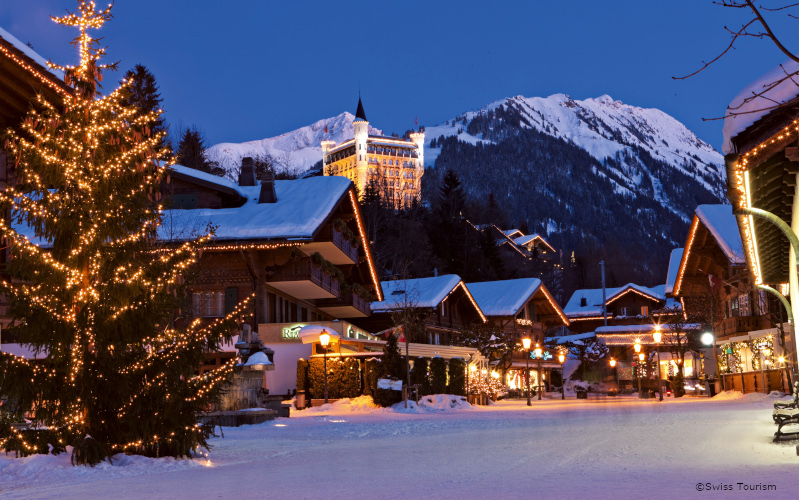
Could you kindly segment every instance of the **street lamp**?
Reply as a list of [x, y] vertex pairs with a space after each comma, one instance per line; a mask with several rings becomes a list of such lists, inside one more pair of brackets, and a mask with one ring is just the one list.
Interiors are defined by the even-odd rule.
[[563, 365], [565, 361], [565, 354], [563, 351], [559, 351], [558, 358], [558, 360], [561, 365], [562, 396], [562, 400], [565, 400], [565, 379], [564, 374]]
[[529, 355], [531, 344], [531, 340], [528, 336], [522, 339], [523, 348], [529, 353], [525, 356], [526, 360], [526, 387], [527, 405], [531, 406], [530, 384], [529, 377], [530, 374], [529, 369]]
[[640, 339], [636, 339], [633, 347], [636, 354], [641, 352], [642, 345], [641, 347]]
[[324, 329], [319, 338], [320, 344], [324, 349], [323, 353], [324, 365], [324, 403], [328, 405], [328, 378], [326, 360], [326, 354], [330, 339], [330, 335]]
[[615, 359], [611, 358], [609, 362], [610, 366], [613, 370], [615, 375], [617, 386], [617, 394], [621, 394], [620, 387], [620, 386], [618, 378], [618, 372], [615, 368], [617, 363]]
[[637, 373], [639, 393], [639, 398], [643, 398], [641, 383], [641, 364], [644, 360], [645, 354], [639, 351], [641, 347], [640, 343], [637, 343], [636, 346], [637, 347], [636, 352], [639, 352], [638, 356], [639, 363], [637, 368], [638, 368]]
[[653, 338], [657, 346], [657, 367], [658, 387], [659, 401], [663, 401], [663, 393], [661, 373], [660, 364], [660, 355], [659, 357], [660, 348], [659, 346], [661, 342], [662, 338], [662, 334], [660, 330], [660, 325], [656, 325], [655, 330], [653, 334]]
[[538, 400], [540, 401], [542, 398], [542, 382], [541, 365], [543, 356], [542, 354], [542, 350], [538, 344], [536, 344], [536, 348], [534, 351], [535, 356], [538, 361], [537, 378], [537, 386]]

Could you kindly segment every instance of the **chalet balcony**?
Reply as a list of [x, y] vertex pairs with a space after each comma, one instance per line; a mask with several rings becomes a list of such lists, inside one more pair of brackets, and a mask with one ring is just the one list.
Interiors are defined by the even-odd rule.
[[763, 330], [771, 327], [771, 324], [766, 315], [758, 316], [744, 316], [725, 318], [715, 329], [715, 334], [717, 338], [721, 338], [738, 334], [745, 334], [751, 331]]
[[325, 272], [321, 267], [313, 264], [310, 259], [302, 261], [288, 264], [283, 267], [280, 272], [269, 277], [267, 281], [268, 285], [298, 299], [333, 299], [340, 296], [340, 283], [332, 277], [330, 273]]
[[355, 292], [341, 295], [339, 299], [325, 299], [317, 302], [317, 306], [320, 310], [337, 318], [358, 318], [367, 317], [371, 315], [370, 303]]
[[359, 263], [358, 248], [339, 231], [335, 229], [331, 229], [328, 241], [316, 241], [305, 244], [300, 247], [301, 251], [309, 255], [313, 253], [318, 253], [326, 260], [335, 265], [351, 265]]

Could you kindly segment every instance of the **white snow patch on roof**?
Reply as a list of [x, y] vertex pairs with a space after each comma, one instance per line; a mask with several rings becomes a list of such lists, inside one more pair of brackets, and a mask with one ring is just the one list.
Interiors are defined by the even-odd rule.
[[672, 293], [674, 285], [675, 285], [684, 250], [683, 248], [677, 248], [671, 251], [665, 287], [665, 293], [668, 294]]
[[399, 309], [406, 305], [421, 308], [436, 308], [457, 285], [462, 281], [458, 275], [451, 274], [434, 277], [404, 280], [382, 281], [381, 286], [385, 300], [371, 303], [372, 312], [384, 312]]
[[[786, 103], [799, 96], [799, 85], [793, 81], [799, 82], [799, 77], [788, 78], [776, 85], [776, 82], [791, 74], [799, 71], [799, 63], [788, 59], [788, 61], [766, 73], [744, 88], [728, 105], [723, 127], [723, 141], [722, 150], [725, 155], [736, 152], [732, 142], [735, 137], [759, 120], [773, 111], [775, 106]], [[764, 93], [761, 97], [753, 98], [744, 104], [744, 100], [760, 93]], [[728, 116], [733, 112], [736, 116]]]
[[699, 205], [696, 209], [695, 213], [712, 234], [731, 263], [736, 264], [741, 264], [745, 263], [745, 254], [736, 219], [732, 211], [732, 206], [719, 204], [712, 205]]
[[[567, 304], [563, 309], [566, 316], [570, 318], [602, 315], [602, 288], [597, 289], [584, 289], [576, 290], [569, 300]], [[665, 290], [666, 285], [660, 285], [653, 287], [647, 287], [631, 283], [622, 287], [614, 288], [606, 288], [606, 301], [609, 302], [616, 297], [632, 289], [653, 297], [658, 300], [666, 301]], [[581, 306], [581, 299], [586, 298], [586, 306]]]
[[517, 279], [475, 283], [470, 283], [466, 285], [478, 305], [486, 316], [515, 316], [518, 312], [530, 298], [541, 287], [541, 280], [533, 278]]
[[[314, 234], [331, 213], [350, 187], [352, 182], [345, 177], [335, 176], [322, 176], [295, 180], [275, 180], [276, 203], [258, 203], [260, 192], [260, 185], [234, 188], [248, 200], [241, 207], [218, 209], [166, 210], [167, 216], [173, 215], [177, 218], [192, 219], [195, 227], [203, 226], [209, 224], [216, 226], [215, 239], [220, 240], [308, 239], [312, 238]], [[182, 240], [194, 239], [189, 234], [170, 235], [168, 225], [164, 224], [159, 229], [159, 238], [166, 240]], [[189, 169], [184, 169], [197, 178], [215, 181], [221, 185], [230, 187], [231, 183], [225, 179]]]
[[52, 74], [60, 79], [63, 79], [63, 71], [50, 69], [47, 60], [40, 55], [30, 47], [0, 27], [0, 37], [6, 40], [23, 53]]

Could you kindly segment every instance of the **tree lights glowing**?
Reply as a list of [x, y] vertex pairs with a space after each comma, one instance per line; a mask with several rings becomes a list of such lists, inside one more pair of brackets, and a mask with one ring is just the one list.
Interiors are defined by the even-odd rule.
[[[10, 328], [20, 340], [45, 357], [39, 364], [0, 352], [0, 394], [6, 396], [19, 419], [26, 412], [33, 426], [25, 431], [0, 430], [0, 449], [26, 454], [64, 451], [67, 444], [74, 446], [73, 461], [91, 464], [120, 451], [156, 456], [188, 456], [204, 446], [214, 428], [196, 423], [196, 416], [217, 398], [236, 360], [210, 373], [196, 375], [206, 352], [216, 350], [231, 334], [235, 319], [245, 315], [246, 300], [227, 316], [207, 325], [181, 317], [188, 288], [186, 277], [212, 233], [175, 248], [154, 248], [161, 219], [160, 184], [169, 181], [169, 163], [161, 143], [164, 133], [151, 130], [161, 111], [145, 113], [124, 104], [130, 81], [104, 96], [99, 93], [103, 72], [116, 66], [99, 64], [105, 52], [86, 30], [100, 28], [111, 17], [110, 8], [98, 12], [93, 2], [79, 1], [77, 13], [54, 19], [57, 24], [80, 29], [73, 43], [80, 52], [80, 65], [60, 67], [72, 92], [57, 104], [40, 97], [17, 131], [6, 133], [5, 146], [15, 168], [15, 185], [0, 193], [0, 208], [11, 217], [0, 221], [0, 236], [9, 248], [10, 260], [5, 269], [10, 278], [0, 282], [0, 291], [8, 296], [14, 321]], [[181, 319], [189, 325], [178, 329]]]

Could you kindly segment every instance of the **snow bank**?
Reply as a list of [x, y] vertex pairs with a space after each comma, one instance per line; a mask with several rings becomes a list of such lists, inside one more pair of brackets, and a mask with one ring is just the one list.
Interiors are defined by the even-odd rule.
[[725, 391], [718, 394], [711, 399], [714, 401], [734, 401], [746, 403], [768, 403], [769, 406], [775, 401], [784, 396], [782, 392], [774, 391], [768, 394], [758, 393], [753, 393], [743, 394], [737, 391]]
[[340, 399], [332, 403], [306, 409], [300, 412], [294, 413], [291, 416], [300, 416], [331, 412], [340, 413], [372, 413], [383, 410], [379, 406], [375, 405], [371, 396], [364, 395], [354, 398], [350, 398]]
[[397, 403], [390, 408], [395, 412], [400, 413], [421, 413], [448, 412], [462, 410], [473, 409], [474, 407], [466, 401], [466, 398], [462, 396], [443, 394], [422, 397], [418, 404], [412, 400], [408, 401], [407, 409], [404, 402]]

